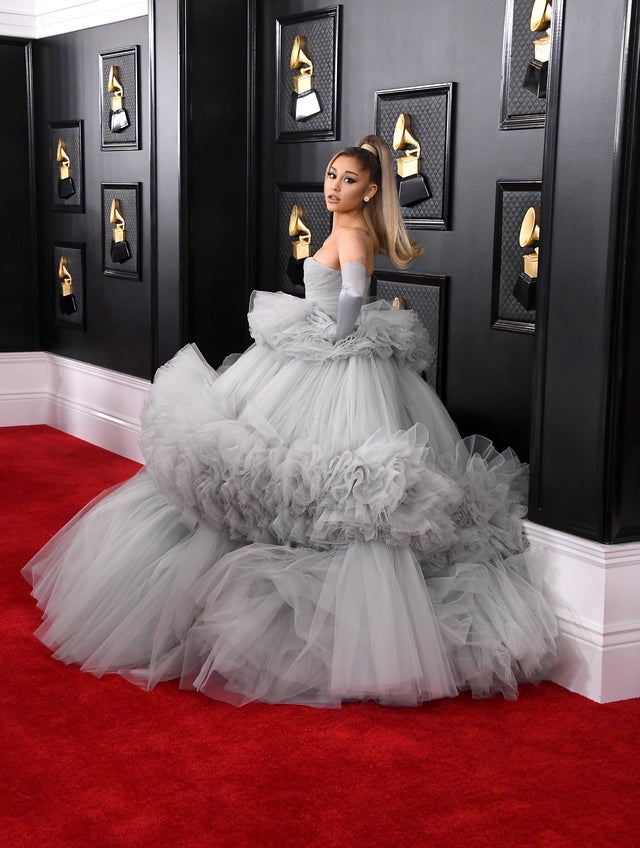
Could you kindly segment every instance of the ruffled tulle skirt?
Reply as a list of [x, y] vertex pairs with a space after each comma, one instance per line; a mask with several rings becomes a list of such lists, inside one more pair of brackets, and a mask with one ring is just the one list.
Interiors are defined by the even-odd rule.
[[332, 343], [329, 317], [285, 295], [265, 295], [252, 314], [252, 331], [257, 343], [219, 376], [192, 346], [187, 347], [158, 373], [144, 412], [142, 443], [147, 465], [136, 477], [100, 498], [72, 520], [24, 569], [44, 616], [37, 636], [63, 660], [98, 675], [116, 672], [146, 689], [163, 680], [180, 678], [182, 685], [239, 705], [251, 700], [336, 706], [346, 699], [375, 699], [383, 703], [415, 704], [468, 689], [480, 697], [498, 691], [515, 698], [519, 681], [541, 678], [554, 658], [555, 620], [544, 594], [540, 567], [522, 534], [527, 470], [510, 451], [499, 453], [483, 438], [462, 441], [438, 398], [418, 375], [425, 359], [415, 319], [377, 305], [364, 310], [359, 330], [341, 347]]

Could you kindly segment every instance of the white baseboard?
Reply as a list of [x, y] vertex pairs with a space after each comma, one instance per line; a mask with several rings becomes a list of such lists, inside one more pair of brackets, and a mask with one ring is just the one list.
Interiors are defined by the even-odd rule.
[[148, 15], [148, 0], [0, 0], [0, 34], [30, 39], [41, 38], [84, 29]]
[[138, 444], [140, 428], [140, 413], [150, 382], [145, 380], [45, 352], [27, 353], [0, 353], [0, 426], [20, 426], [34, 424], [46, 424], [118, 454], [142, 462], [142, 457]]
[[605, 545], [580, 538], [526, 521], [526, 531], [531, 543], [545, 551], [547, 566], [547, 581], [558, 614], [560, 661], [551, 678], [560, 685], [600, 703], [640, 697], [640, 543]]

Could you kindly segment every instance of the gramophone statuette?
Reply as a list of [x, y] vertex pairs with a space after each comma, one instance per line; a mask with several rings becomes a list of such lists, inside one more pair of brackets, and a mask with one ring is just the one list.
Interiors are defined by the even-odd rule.
[[114, 133], [119, 133], [126, 129], [130, 124], [129, 118], [126, 110], [124, 107], [124, 90], [119, 78], [119, 70], [118, 66], [111, 65], [109, 69], [108, 82], [107, 89], [112, 94], [111, 101], [111, 110], [109, 118], [110, 131]]
[[61, 292], [59, 299], [59, 304], [60, 312], [65, 315], [69, 315], [78, 311], [77, 303], [73, 291], [73, 281], [71, 273], [69, 269], [69, 262], [67, 256], [64, 255], [60, 257], [58, 268], [58, 277], [60, 281]]
[[122, 263], [130, 259], [132, 255], [129, 243], [126, 239], [126, 223], [121, 210], [121, 202], [119, 198], [113, 198], [110, 213], [110, 223], [116, 224], [112, 231], [112, 240], [110, 253], [112, 261]]
[[313, 64], [307, 52], [306, 36], [296, 34], [293, 45], [290, 60], [290, 69], [300, 71], [293, 78], [294, 90], [291, 95], [291, 115], [296, 122], [304, 122], [322, 112], [322, 108], [318, 94], [314, 87], [314, 79]]
[[540, 207], [529, 207], [524, 215], [520, 229], [519, 242], [521, 248], [535, 247], [533, 251], [529, 251], [523, 255], [523, 270], [516, 281], [513, 292], [514, 296], [525, 309], [530, 310], [535, 309], [536, 289], [536, 283], [538, 275], [538, 269], [539, 249], [538, 244], [540, 236]]
[[405, 151], [405, 155], [397, 159], [398, 187], [400, 205], [404, 207], [413, 206], [430, 198], [431, 194], [421, 170], [421, 145], [411, 132], [411, 120], [410, 115], [401, 113], [397, 119], [393, 137], [393, 150]]
[[67, 147], [65, 139], [60, 137], [57, 144], [56, 158], [59, 165], [59, 176], [57, 188], [58, 197], [61, 199], [67, 199], [75, 194], [75, 188], [71, 174], [71, 162], [67, 151]]
[[534, 39], [533, 43], [534, 49], [534, 57], [528, 63], [523, 82], [523, 87], [532, 92], [537, 98], [546, 98], [546, 92], [551, 45], [552, 7], [552, 0], [534, 0], [530, 21], [530, 30], [535, 33], [543, 32], [543, 35]]
[[305, 259], [311, 255], [311, 231], [304, 220], [304, 210], [300, 204], [295, 204], [291, 210], [288, 229], [289, 236], [294, 239], [292, 243], [292, 253], [288, 260], [287, 271], [287, 276], [294, 287], [304, 287], [303, 265]]

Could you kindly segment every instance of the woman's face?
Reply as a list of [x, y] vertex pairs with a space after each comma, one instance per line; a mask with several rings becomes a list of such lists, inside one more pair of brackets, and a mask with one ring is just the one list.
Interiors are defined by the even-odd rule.
[[332, 212], [348, 213], [362, 209], [365, 195], [371, 197], [375, 194], [376, 186], [371, 183], [369, 172], [361, 166], [356, 158], [342, 155], [335, 159], [327, 170], [324, 183], [324, 195], [327, 209]]

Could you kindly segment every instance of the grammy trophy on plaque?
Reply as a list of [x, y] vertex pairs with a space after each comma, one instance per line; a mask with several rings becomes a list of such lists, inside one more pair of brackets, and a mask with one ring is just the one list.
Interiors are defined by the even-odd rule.
[[56, 158], [58, 163], [59, 171], [59, 177], [57, 187], [57, 193], [59, 198], [65, 200], [71, 197], [75, 194], [75, 188], [71, 173], [71, 161], [67, 151], [67, 145], [65, 139], [60, 137], [57, 144]]
[[59, 306], [60, 312], [64, 315], [69, 315], [79, 311], [73, 289], [73, 281], [71, 273], [69, 269], [70, 264], [67, 256], [63, 254], [60, 258], [58, 268], [58, 275], [61, 290], [59, 300]]
[[116, 224], [112, 231], [112, 240], [110, 252], [112, 261], [122, 263], [130, 259], [132, 255], [130, 246], [126, 238], [126, 223], [121, 211], [121, 202], [119, 198], [114, 198], [111, 203], [110, 218], [110, 223]]
[[533, 40], [534, 52], [534, 58], [529, 61], [523, 82], [523, 87], [539, 98], [546, 98], [546, 92], [551, 43], [551, 33], [552, 5], [551, 0], [535, 0], [531, 14], [530, 27], [531, 31], [537, 33], [543, 32], [543, 35]]
[[110, 94], [112, 94], [110, 103], [111, 109], [109, 119], [109, 125], [111, 132], [117, 133], [121, 132], [130, 126], [130, 120], [124, 105], [124, 90], [119, 78], [119, 67], [112, 65], [109, 69], [109, 74], [107, 87]]
[[420, 155], [421, 145], [411, 132], [411, 120], [409, 114], [401, 113], [397, 120], [393, 137], [393, 150], [407, 151], [405, 155], [397, 159], [398, 186], [400, 206], [409, 207], [429, 199], [431, 195], [424, 176], [420, 171], [422, 160]]
[[520, 247], [524, 248], [536, 245], [534, 250], [523, 255], [523, 270], [519, 275], [516, 281], [513, 292], [515, 298], [525, 309], [530, 310], [535, 309], [536, 293], [536, 286], [538, 271], [539, 248], [538, 244], [540, 236], [540, 207], [530, 207], [526, 212], [521, 225], [519, 240]]
[[305, 259], [311, 255], [311, 232], [304, 220], [304, 210], [300, 204], [295, 204], [291, 211], [288, 228], [289, 236], [294, 239], [292, 243], [292, 252], [287, 265], [287, 277], [298, 293], [298, 287], [300, 287], [300, 293], [304, 294], [304, 281], [303, 272]]
[[295, 121], [300, 122], [306, 121], [322, 112], [322, 108], [318, 93], [314, 87], [314, 77], [313, 64], [306, 51], [307, 49], [306, 36], [296, 34], [293, 45], [290, 60], [290, 69], [299, 71], [293, 78], [294, 90], [291, 94], [291, 115]]

